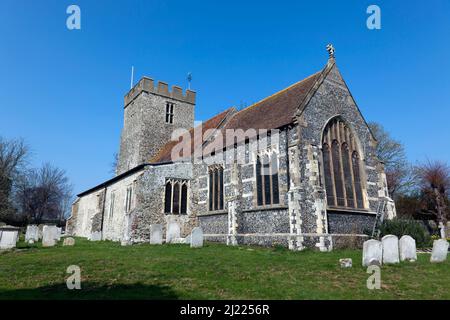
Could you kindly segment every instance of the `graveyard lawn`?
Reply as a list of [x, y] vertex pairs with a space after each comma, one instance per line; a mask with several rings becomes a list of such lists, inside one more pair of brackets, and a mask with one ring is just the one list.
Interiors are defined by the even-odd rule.
[[[292, 252], [283, 248], [228, 247], [224, 245], [207, 243], [203, 248], [192, 249], [187, 245], [152, 245], [146, 244], [124, 247], [112, 242], [91, 242], [77, 238], [74, 247], [61, 246], [62, 241], [56, 247], [42, 248], [40, 244], [28, 245], [21, 242], [15, 251], [0, 253], [0, 299], [414, 299], [450, 299], [450, 260], [440, 264], [430, 264], [430, 254], [419, 254], [417, 262], [381, 267], [381, 290], [368, 290], [366, 284], [369, 275], [361, 265], [361, 250], [338, 250], [328, 253], [310, 251]], [[81, 269], [81, 290], [67, 290], [66, 280], [70, 276], [65, 272], [70, 265], [78, 265]], [[339, 258], [353, 258], [353, 268], [343, 269], [339, 266]]]

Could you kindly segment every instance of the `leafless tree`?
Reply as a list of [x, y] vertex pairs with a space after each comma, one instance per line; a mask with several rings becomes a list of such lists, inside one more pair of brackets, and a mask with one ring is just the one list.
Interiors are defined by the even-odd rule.
[[48, 219], [60, 219], [65, 216], [68, 204], [72, 196], [72, 187], [69, 183], [65, 171], [48, 164], [44, 164], [41, 168], [29, 170], [19, 177], [17, 183], [17, 189], [15, 195], [15, 200], [19, 207], [19, 211], [27, 217], [28, 222], [40, 223], [44, 217]]
[[14, 185], [14, 182], [17, 176], [24, 168], [27, 162], [30, 153], [29, 149], [22, 139], [8, 140], [0, 137], [0, 219], [9, 219], [14, 213], [13, 207], [10, 200], [11, 193]]
[[439, 161], [432, 161], [428, 160], [428, 161], [420, 165], [415, 168], [416, 177], [422, 192], [424, 202], [431, 202], [441, 231], [441, 237], [445, 238], [445, 227], [447, 219], [446, 215], [448, 214], [448, 193], [450, 190], [450, 166], [446, 163]]
[[384, 163], [390, 197], [395, 198], [398, 194], [407, 192], [412, 187], [414, 182], [413, 179], [412, 169], [407, 160], [403, 145], [398, 141], [392, 138], [388, 132], [379, 123], [372, 122], [368, 124], [378, 143], [376, 149], [377, 157]]

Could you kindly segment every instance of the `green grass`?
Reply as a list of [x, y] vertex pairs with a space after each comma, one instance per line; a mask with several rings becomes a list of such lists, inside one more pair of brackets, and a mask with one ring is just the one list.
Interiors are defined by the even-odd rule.
[[[69, 247], [42, 248], [38, 245], [19, 244], [18, 250], [0, 253], [0, 299], [414, 299], [450, 299], [450, 261], [440, 264], [429, 264], [429, 254], [420, 254], [417, 262], [382, 267], [381, 275], [382, 285], [381, 290], [368, 290], [365, 284], [369, 275], [361, 265], [361, 250], [338, 250], [328, 253], [311, 251], [295, 252], [279, 248], [232, 247], [208, 243], [204, 248], [192, 249], [185, 245], [171, 245], [153, 246], [144, 244], [124, 247], [112, 242], [91, 242], [76, 238], [76, 246]], [[81, 267], [82, 290], [68, 290], [65, 281], [69, 275], [65, 272], [69, 265], [77, 265]], [[340, 269], [338, 260], [345, 257], [352, 258], [354, 267], [350, 269]]]

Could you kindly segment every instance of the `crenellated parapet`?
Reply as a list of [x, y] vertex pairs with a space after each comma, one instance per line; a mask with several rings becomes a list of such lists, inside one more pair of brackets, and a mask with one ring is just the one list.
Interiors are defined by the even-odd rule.
[[158, 81], [156, 87], [155, 87], [153, 79], [147, 77], [143, 77], [124, 97], [124, 107], [125, 107], [143, 92], [150, 93], [162, 96], [195, 105], [196, 92], [188, 89], [183, 94], [183, 89], [178, 86], [172, 86], [172, 90], [169, 90], [169, 87], [167, 83], [162, 81]]

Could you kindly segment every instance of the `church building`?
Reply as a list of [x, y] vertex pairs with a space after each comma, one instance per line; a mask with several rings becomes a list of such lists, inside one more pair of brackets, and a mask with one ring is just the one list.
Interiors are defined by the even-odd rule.
[[175, 220], [181, 227], [181, 236], [186, 238], [194, 227], [201, 226], [206, 240], [235, 245], [247, 244], [267, 246], [282, 245], [294, 250], [301, 250], [307, 247], [327, 251], [343, 245], [349, 237], [364, 239], [364, 233], [372, 230], [377, 213], [384, 212], [387, 218], [395, 217], [395, 205], [389, 197], [383, 163], [375, 156], [377, 142], [336, 65], [333, 48], [328, 46], [330, 57], [322, 70], [242, 110], [231, 108], [198, 125], [194, 125], [196, 93], [173, 85], [170, 91], [168, 84], [160, 81], [156, 85], [152, 79], [144, 77], [124, 96], [124, 122], [115, 177], [79, 194], [72, 207], [72, 213], [67, 222], [66, 233], [77, 236], [117, 241], [127, 244], [149, 242], [151, 224], [165, 225]]

